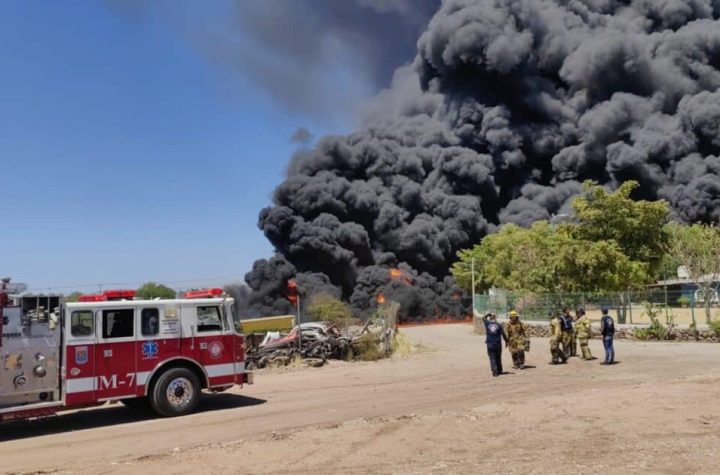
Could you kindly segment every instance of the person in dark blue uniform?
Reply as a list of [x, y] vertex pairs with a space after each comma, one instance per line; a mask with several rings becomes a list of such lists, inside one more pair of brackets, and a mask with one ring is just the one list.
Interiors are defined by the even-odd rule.
[[614, 358], [615, 356], [613, 343], [615, 330], [614, 322], [613, 318], [609, 314], [609, 310], [606, 306], [602, 308], [601, 329], [601, 333], [603, 340], [603, 344], [605, 351], [605, 360], [600, 364], [609, 365], [614, 364]]
[[486, 342], [488, 355], [493, 376], [496, 377], [503, 373], [502, 362], [502, 341], [504, 340], [507, 346], [507, 337], [505, 334], [502, 324], [498, 322], [495, 314], [489, 313], [483, 317], [486, 331]]

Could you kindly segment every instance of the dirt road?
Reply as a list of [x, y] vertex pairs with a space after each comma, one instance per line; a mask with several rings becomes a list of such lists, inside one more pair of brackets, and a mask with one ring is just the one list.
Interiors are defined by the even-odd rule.
[[[429, 348], [408, 357], [375, 363], [336, 363], [324, 368], [259, 373], [255, 385], [232, 393], [205, 397], [199, 413], [177, 419], [160, 419], [116, 406], [61, 415], [51, 420], [0, 425], [0, 471], [7, 473], [45, 472], [116, 473], [306, 473], [449, 473], [503, 472], [508, 473], [716, 473], [720, 458], [720, 344], [691, 344], [615, 342], [620, 364], [608, 367], [574, 358], [565, 366], [548, 366], [547, 341], [534, 340], [528, 363], [536, 367], [492, 379], [481, 339], [468, 324], [403, 329], [412, 340]], [[599, 340], [590, 344], [595, 355], [602, 353]]]

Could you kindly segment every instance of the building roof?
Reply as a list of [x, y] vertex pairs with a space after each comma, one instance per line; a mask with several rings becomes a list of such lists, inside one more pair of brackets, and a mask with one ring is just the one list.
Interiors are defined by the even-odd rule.
[[[666, 286], [688, 284], [694, 284], [697, 282], [694, 280], [689, 278], [685, 279], [675, 278], [676, 279], [671, 279], [656, 281], [658, 282], [652, 286]], [[698, 281], [703, 283], [707, 282], [714, 283], [720, 283], [720, 274], [706, 274], [698, 279]]]

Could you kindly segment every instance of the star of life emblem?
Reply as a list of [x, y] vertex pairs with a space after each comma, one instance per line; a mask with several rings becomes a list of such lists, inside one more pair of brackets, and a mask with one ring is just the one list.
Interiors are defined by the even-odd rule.
[[154, 341], [148, 341], [143, 343], [142, 348], [142, 356], [147, 359], [154, 358], [158, 357], [159, 350], [158, 343]]

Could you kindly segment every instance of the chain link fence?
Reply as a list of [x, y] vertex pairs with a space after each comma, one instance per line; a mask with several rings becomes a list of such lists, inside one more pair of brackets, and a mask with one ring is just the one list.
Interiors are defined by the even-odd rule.
[[637, 324], [649, 324], [650, 319], [646, 311], [646, 304], [650, 303], [661, 309], [661, 314], [666, 320], [681, 324], [708, 323], [712, 320], [720, 318], [720, 311], [717, 291], [712, 291], [706, 299], [703, 293], [694, 291], [658, 288], [654, 288], [642, 291], [611, 293], [559, 293], [551, 294], [508, 292], [494, 290], [489, 295], [474, 295], [474, 312], [477, 317], [490, 312], [495, 313], [500, 317], [506, 317], [509, 310], [516, 310], [527, 320], [548, 320], [550, 313], [565, 307], [572, 309], [584, 308], [591, 320], [600, 320], [602, 307], [607, 307], [618, 323]]

